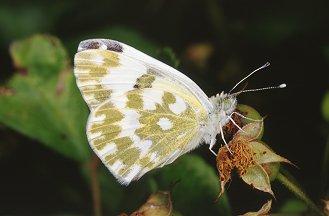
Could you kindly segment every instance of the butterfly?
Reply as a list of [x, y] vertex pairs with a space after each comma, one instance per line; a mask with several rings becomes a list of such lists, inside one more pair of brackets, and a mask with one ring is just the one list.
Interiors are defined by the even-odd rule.
[[80, 42], [74, 61], [74, 71], [77, 85], [90, 110], [86, 128], [88, 141], [92, 149], [105, 165], [121, 184], [127, 185], [132, 181], [137, 180], [150, 170], [162, 167], [173, 162], [180, 156], [196, 148], [203, 142], [209, 144], [210, 151], [216, 155], [212, 149], [216, 142], [216, 136], [220, 133], [225, 143], [222, 127], [229, 122], [237, 105], [236, 94], [227, 94], [223, 92], [209, 98], [196, 83], [179, 71], [121, 42], [105, 39], [91, 39]]

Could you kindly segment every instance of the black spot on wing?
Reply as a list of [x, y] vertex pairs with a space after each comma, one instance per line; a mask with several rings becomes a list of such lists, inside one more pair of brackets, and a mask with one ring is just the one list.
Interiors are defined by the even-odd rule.
[[122, 52], [123, 50], [123, 48], [120, 43], [119, 43], [115, 41], [108, 41], [107, 45], [106, 43], [107, 47], [107, 50], [109, 50], [117, 52]]
[[99, 42], [95, 41], [93, 42], [89, 42], [91, 43], [87, 44], [87, 49], [99, 49], [100, 45], [101, 46]]
[[88, 40], [87, 40], [80, 42], [78, 49], [78, 52], [90, 49], [95, 49], [108, 50], [116, 52], [123, 52], [123, 48], [121, 44], [119, 42], [111, 40], [105, 39], [90, 39]]

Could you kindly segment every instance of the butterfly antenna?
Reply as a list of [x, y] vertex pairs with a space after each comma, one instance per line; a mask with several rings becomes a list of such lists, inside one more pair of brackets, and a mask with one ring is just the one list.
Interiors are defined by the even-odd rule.
[[233, 94], [236, 96], [238, 96], [238, 94], [239, 94], [245, 90], [247, 88], [248, 82], [247, 82], [240, 91], [239, 91]]
[[229, 92], [230, 93], [241, 83], [249, 77], [258, 71], [269, 66], [271, 64], [268, 62], [267, 61], [264, 65], [251, 72], [251, 73], [239, 81]]
[[272, 89], [285, 88], [286, 86], [286, 84], [284, 83], [282, 84], [281, 84], [277, 86], [273, 86], [260, 88], [254, 89], [248, 89], [237, 92], [232, 94], [232, 95], [236, 95], [247, 92], [252, 92], [265, 90]]

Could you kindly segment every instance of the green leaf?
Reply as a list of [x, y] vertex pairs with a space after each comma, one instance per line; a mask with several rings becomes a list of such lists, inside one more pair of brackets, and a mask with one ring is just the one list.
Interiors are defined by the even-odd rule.
[[10, 48], [10, 53], [13, 59], [15, 67], [21, 70], [27, 70], [27, 73], [45, 78], [49, 78], [60, 72], [65, 68], [69, 60], [66, 51], [62, 46], [60, 42], [57, 38], [51, 36], [41, 35], [36, 35], [28, 39], [13, 43]]
[[184, 215], [202, 215], [206, 213], [210, 215], [218, 214], [223, 215], [231, 215], [230, 205], [225, 194], [219, 199], [218, 203], [216, 202], [216, 197], [219, 190], [219, 180], [213, 169], [200, 157], [196, 155], [190, 154], [180, 158], [171, 165], [166, 166], [159, 171], [156, 176], [156, 179], [160, 189], [167, 189], [170, 184], [179, 181], [173, 189], [172, 196], [174, 208]]
[[329, 174], [328, 170], [329, 166], [329, 138], [328, 136], [326, 143], [324, 151], [323, 162], [322, 168], [322, 172], [321, 185], [325, 192], [326, 193], [324, 193], [326, 197], [329, 197], [329, 182], [328, 184]]
[[274, 195], [271, 188], [269, 177], [267, 173], [261, 165], [256, 164], [248, 168], [246, 173], [242, 175], [241, 176], [241, 177], [246, 183], [259, 190], [269, 193], [274, 196]]
[[88, 114], [88, 110], [76, 86], [72, 68], [67, 64], [69, 61], [65, 50], [57, 38], [41, 35], [36, 35], [28, 39], [16, 42], [11, 46], [11, 54], [16, 67], [24, 73], [16, 73], [9, 81], [7, 85], [14, 93], [10, 95], [0, 95], [0, 122], [14, 129], [27, 136], [37, 140], [61, 154], [76, 160], [85, 161], [90, 157], [90, 151], [85, 132], [85, 126]]
[[324, 118], [328, 123], [329, 121], [329, 91], [327, 92], [326, 92], [323, 98], [322, 105], [322, 113], [324, 117]]
[[177, 68], [179, 66], [180, 62], [175, 53], [170, 47], [165, 47], [159, 50], [158, 49], [157, 55], [156, 57], [161, 61], [175, 68]]
[[233, 139], [241, 139], [245, 141], [246, 143], [251, 140], [260, 139], [258, 138], [262, 135], [263, 129], [263, 121], [256, 121], [249, 123], [242, 127], [243, 131], [241, 130], [240, 130], [235, 134]]
[[[261, 120], [262, 118], [262, 117], [253, 107], [246, 105], [242, 104], [238, 104], [237, 106], [237, 110], [241, 113], [246, 117], [250, 119], [242, 118], [241, 117], [241, 122], [245, 125], [251, 123], [252, 123], [256, 122], [249, 119], [257, 120]], [[262, 123], [261, 130], [261, 131], [258, 136], [257, 139], [261, 140], [264, 133], [264, 128]]]
[[137, 211], [131, 214], [133, 216], [143, 215], [144, 216], [165, 216], [172, 215], [173, 211], [173, 209], [170, 192], [164, 191], [158, 191], [158, 192], [151, 194], [146, 203], [141, 206]]
[[249, 212], [242, 215], [240, 216], [264, 216], [269, 215], [269, 212], [271, 208], [272, 202], [272, 200], [267, 201], [264, 205], [263, 205], [259, 211], [255, 212]]
[[[252, 107], [248, 105], [242, 104], [238, 104], [237, 106], [237, 110], [238, 110], [244, 114], [242, 115], [244, 115], [249, 118], [251, 119], [258, 120], [262, 119], [262, 116], [260, 115], [258, 111], [257, 111]], [[252, 122], [253, 122], [253, 121], [243, 118], [241, 119], [244, 124], [246, 124]]]
[[256, 163], [259, 164], [271, 163], [278, 162], [284, 162], [292, 164], [290, 161], [276, 154], [264, 144], [258, 141], [251, 141], [253, 142], [249, 142], [248, 145], [252, 150], [255, 153], [254, 158]]

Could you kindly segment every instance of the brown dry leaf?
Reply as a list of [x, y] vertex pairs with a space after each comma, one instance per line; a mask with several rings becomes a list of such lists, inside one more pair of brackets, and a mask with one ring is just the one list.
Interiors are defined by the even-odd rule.
[[269, 175], [280, 169], [275, 164], [279, 165], [279, 162], [284, 162], [292, 164], [290, 161], [276, 154], [268, 147], [256, 139], [259, 137], [263, 130], [263, 121], [255, 121], [246, 125], [234, 135], [232, 140], [228, 144], [230, 149], [233, 153], [233, 155], [230, 154], [226, 146], [221, 147], [218, 152], [216, 160], [217, 160], [217, 167], [220, 177], [220, 191], [217, 197], [220, 197], [224, 191], [225, 186], [231, 178], [232, 169], [236, 169], [243, 181], [255, 188], [264, 192], [270, 193], [273, 197], [274, 195], [270, 183], [270, 179]]
[[248, 124], [243, 127], [243, 131], [239, 131], [234, 135], [232, 140], [229, 143], [230, 150], [233, 152], [233, 155], [230, 154], [226, 146], [221, 147], [218, 152], [216, 159], [217, 163], [217, 167], [220, 177], [220, 191], [217, 197], [219, 198], [222, 194], [224, 192], [225, 186], [231, 178], [231, 173], [233, 169], [237, 169], [241, 175], [247, 172], [247, 169], [251, 166], [255, 164], [253, 157], [253, 153], [249, 147], [249, 146], [245, 144], [258, 137], [262, 130], [263, 124], [260, 120], [256, 122], [253, 122]]
[[219, 151], [216, 158], [217, 162], [217, 168], [219, 173], [220, 179], [220, 191], [217, 196], [218, 199], [223, 193], [225, 188], [226, 183], [231, 179], [231, 171], [233, 170], [234, 166], [233, 162], [232, 161], [231, 156], [226, 148], [221, 147]]
[[272, 200], [270, 200], [266, 202], [259, 211], [255, 212], [249, 212], [242, 215], [240, 216], [268, 216], [269, 214], [270, 208], [271, 210]]
[[150, 196], [144, 205], [143, 205], [136, 211], [131, 214], [131, 216], [168, 216], [172, 215], [173, 211], [170, 192], [164, 191], [159, 191], [150, 195]]

